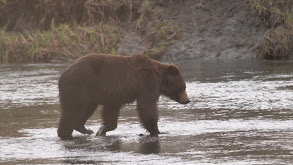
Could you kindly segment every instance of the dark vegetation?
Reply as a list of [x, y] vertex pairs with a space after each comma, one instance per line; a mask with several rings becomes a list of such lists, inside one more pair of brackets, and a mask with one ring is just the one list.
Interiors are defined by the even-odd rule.
[[[258, 44], [256, 56], [260, 58], [271, 59], [288, 59], [292, 58], [293, 42], [293, 0], [257, 0], [221, 1], [224, 4], [223, 11], [219, 10], [220, 13], [214, 13], [213, 5], [221, 2], [213, 0], [209, 1], [197, 0], [192, 1], [184, 0], [141, 0], [137, 1], [131, 0], [64, 0], [60, 1], [56, 0], [0, 0], [0, 63], [48, 62], [70, 62], [85, 54], [92, 53], [106, 53], [128, 55], [139, 52], [147, 55], [155, 59], [161, 58], [167, 52], [174, 52], [174, 48], [168, 49], [172, 44], [184, 41], [178, 48], [182, 48], [186, 47], [187, 41], [194, 40], [197, 42], [192, 42], [192, 51], [184, 51], [182, 54], [191, 52], [193, 54], [199, 52], [198, 57], [213, 53], [200, 48], [215, 48], [214, 53], [221, 50], [224, 58], [231, 48], [226, 45], [226, 47], [216, 42], [207, 42], [205, 46], [204, 43], [196, 40], [210, 41], [223, 40], [219, 38], [208, 36], [213, 32], [219, 32], [219, 36], [224, 31], [230, 28], [234, 29], [239, 27], [220, 27], [222, 16], [228, 16], [231, 11], [235, 14], [238, 11], [237, 4], [247, 3], [249, 7], [249, 12], [258, 14], [267, 30], [265, 36], [259, 36], [261, 43], [258, 42], [252, 43], [241, 38], [234, 38], [242, 42], [243, 48], [242, 52], [251, 52], [244, 49], [246, 44], [248, 48]], [[131, 44], [127, 45], [126, 37], [132, 33], [137, 39], [130, 39]], [[184, 7], [191, 9], [196, 16], [188, 14], [184, 12]], [[199, 30], [192, 25], [200, 26], [199, 33], [203, 36], [198, 36], [191, 30]], [[234, 42], [232, 37], [229, 42], [224, 42], [232, 46]], [[178, 21], [177, 18], [184, 18], [189, 21]], [[231, 3], [231, 7], [225, 8], [224, 7]], [[137, 51], [128, 50], [135, 47]], [[192, 37], [186, 41], [186, 36]], [[211, 26], [216, 26], [213, 31]], [[201, 33], [205, 30], [209, 31], [205, 33]], [[198, 21], [193, 19], [199, 17]], [[232, 20], [236, 22], [242, 20]], [[228, 25], [232, 25], [227, 21]], [[227, 47], [230, 49], [225, 51]], [[127, 51], [124, 51], [126, 46]], [[213, 46], [210, 44], [217, 44]]]
[[293, 0], [250, 0], [250, 4], [252, 8], [256, 11], [262, 20], [265, 25], [268, 29], [264, 37], [263, 42], [259, 46], [259, 57], [267, 59], [289, 59], [293, 57]]
[[[168, 0], [158, 1], [108, 0], [64, 0], [60, 1], [54, 0], [0, 0], [0, 61], [3, 63], [20, 62], [50, 62], [71, 61], [85, 54], [92, 53], [106, 53], [117, 54], [117, 46], [120, 42], [123, 35], [130, 29], [142, 36], [142, 41], [145, 45], [144, 53], [154, 58], [159, 58], [165, 50], [165, 45], [172, 42], [175, 39], [179, 37], [179, 26], [163, 18], [159, 10], [153, 8], [153, 6], [159, 6], [170, 3]], [[148, 23], [150, 19], [157, 20]]]

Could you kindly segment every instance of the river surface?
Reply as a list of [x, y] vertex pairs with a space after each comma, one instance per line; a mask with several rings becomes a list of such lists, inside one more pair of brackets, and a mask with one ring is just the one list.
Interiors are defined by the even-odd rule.
[[[158, 104], [160, 111], [159, 129], [163, 132], [158, 138], [150, 137], [139, 124], [134, 104], [125, 106], [121, 112], [118, 128], [114, 131], [108, 132], [106, 137], [96, 137], [92, 135], [83, 135], [74, 131], [74, 136], [79, 138], [71, 141], [61, 141], [57, 136], [56, 130], [59, 113], [58, 93], [57, 84], [60, 75], [68, 65], [58, 64], [0, 65], [0, 164], [208, 164], [231, 164], [235, 165], [254, 164], [292, 164], [293, 160], [293, 62], [245, 60], [230, 61], [218, 60], [199, 61], [186, 61], [179, 64], [187, 84], [187, 90], [191, 103], [182, 105], [163, 97], [159, 100]], [[99, 108], [85, 125], [96, 132], [101, 124]]]

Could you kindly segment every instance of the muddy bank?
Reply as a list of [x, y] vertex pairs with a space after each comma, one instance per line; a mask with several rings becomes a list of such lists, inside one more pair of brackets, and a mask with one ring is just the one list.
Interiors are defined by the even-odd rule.
[[[7, 49], [2, 49], [0, 53], [2, 62], [17, 62], [17, 56], [24, 54], [28, 54], [24, 62], [71, 62], [79, 57], [89, 53], [106, 53], [128, 55], [139, 53], [143, 53], [153, 58], [165, 61], [174, 61], [190, 59], [211, 58], [229, 59], [248, 58], [255, 58], [257, 53], [256, 49], [263, 40], [266, 29], [256, 12], [252, 8], [247, 0], [213, 0], [209, 1], [195, 0], [170, 1], [166, 0], [154, 1], [124, 1], [126, 3], [102, 1], [89, 1], [71, 1], [70, 5], [58, 4], [53, 2], [45, 3], [34, 11], [24, 10], [24, 15], [18, 12], [14, 12], [7, 10], [0, 15], [2, 29], [5, 25], [5, 19], [7, 24], [7, 29], [10, 33], [30, 31], [34, 27], [41, 29], [37, 35], [29, 33], [22, 34], [16, 37], [3, 37], [6, 33], [2, 31], [2, 36], [5, 40], [1, 40], [2, 48], [7, 46]], [[46, 5], [53, 6], [57, 6], [58, 10], [50, 12], [46, 10], [47, 14], [42, 13], [42, 17], [36, 17], [34, 13], [39, 11]], [[16, 9], [20, 8], [31, 7], [28, 3], [21, 3], [22, 5], [1, 5], [0, 8], [11, 7]], [[50, 32], [52, 27], [58, 30]], [[73, 16], [71, 17], [66, 16], [66, 12]], [[60, 12], [59, 9], [64, 8], [64, 12]], [[75, 18], [77, 13], [83, 14]], [[79, 25], [87, 25], [87, 28]], [[5, 18], [5, 14], [10, 15]], [[3, 41], [12, 41], [8, 43]], [[28, 22], [33, 19], [32, 23]]]
[[170, 17], [180, 23], [182, 31], [182, 38], [169, 47], [163, 59], [168, 60], [204, 58], [230, 58], [234, 59], [241, 58], [250, 58], [256, 56], [256, 50], [258, 46], [263, 39], [265, 28], [261, 23], [261, 22], [252, 10], [247, 0], [228, 0], [220, 1], [216, 0], [206, 1], [199, 0], [197, 1], [183, 1], [185, 2], [176, 4], [177, 8], [177, 11], [173, 11], [170, 15]]
[[[166, 51], [160, 60], [167, 61], [173, 61], [191, 59], [198, 59], [202, 58], [206, 59], [213, 58], [227, 59], [250, 58], [255, 58], [257, 52], [256, 50], [258, 46], [263, 40], [263, 38], [266, 28], [262, 23], [260, 19], [253, 10], [247, 0], [226, 0], [222, 1], [216, 0], [208, 1], [196, 0], [187, 0], [183, 1], [174, 1], [161, 8], [165, 20], [171, 20], [180, 27], [180, 38], [170, 43], [166, 44]], [[128, 54], [143, 52], [144, 48], [143, 45], [138, 42], [140, 36], [133, 33], [127, 35], [122, 39], [121, 49], [126, 50]]]

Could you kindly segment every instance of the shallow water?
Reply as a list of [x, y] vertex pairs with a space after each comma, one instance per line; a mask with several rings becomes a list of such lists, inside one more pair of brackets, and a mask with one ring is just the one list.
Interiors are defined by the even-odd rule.
[[[293, 62], [278, 62], [247, 60], [230, 61], [214, 60], [212, 61], [191, 61], [178, 63], [187, 82], [187, 92], [192, 102], [187, 105], [180, 105], [166, 98], [162, 97], [158, 103], [160, 111], [159, 129], [165, 133], [156, 138], [148, 136], [139, 124], [134, 104], [124, 107], [120, 115], [118, 128], [114, 131], [107, 133], [107, 137], [99, 137], [84, 135], [74, 132], [74, 136], [79, 138], [72, 141], [62, 141], [57, 138], [56, 130], [59, 111], [57, 83], [58, 78], [67, 65], [55, 64], [7, 65], [0, 65], [0, 164], [74, 164], [175, 164], [292, 164], [293, 158]], [[100, 125], [99, 109], [85, 125], [96, 132]], [[145, 136], [139, 136], [142, 132]]]

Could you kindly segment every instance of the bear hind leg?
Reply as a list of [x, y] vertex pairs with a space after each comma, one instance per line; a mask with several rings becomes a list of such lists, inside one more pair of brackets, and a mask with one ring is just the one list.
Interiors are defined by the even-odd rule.
[[83, 117], [87, 110], [87, 106], [89, 105], [90, 99], [85, 89], [74, 86], [67, 86], [69, 87], [64, 87], [59, 90], [59, 96], [61, 108], [61, 114], [59, 122], [59, 126], [57, 132], [59, 137], [64, 140], [69, 140], [73, 139], [72, 134], [73, 130], [78, 130], [82, 132], [90, 132], [86, 130], [84, 126]]
[[[62, 109], [61, 116], [59, 122], [59, 126], [57, 132], [59, 137], [63, 140], [71, 140], [73, 139], [72, 134], [73, 130], [79, 130], [83, 131], [84, 124], [82, 124], [82, 117], [84, 113], [84, 111], [83, 111], [85, 106], [80, 106], [82, 105], [81, 102], [74, 101], [76, 102], [72, 103], [69, 104], [67, 100], [66, 104], [65, 105], [62, 101], [61, 103], [61, 107]], [[81, 128], [82, 129], [77, 129], [77, 128]]]
[[59, 122], [59, 126], [57, 131], [58, 137], [59, 137], [63, 140], [72, 140], [73, 138], [72, 134], [73, 130], [73, 129], [70, 125], [70, 119], [67, 118], [63, 115], [62, 115]]
[[84, 115], [83, 113], [83, 117], [82, 117], [80, 125], [75, 130], [83, 134], [90, 134], [95, 133], [92, 130], [88, 129], [84, 126], [87, 120], [91, 117], [98, 105], [94, 104], [89, 104], [86, 109]]
[[120, 106], [106, 105], [105, 104], [102, 110], [102, 121], [103, 119], [102, 125], [96, 135], [97, 136], [105, 136], [106, 134], [106, 132], [114, 130], [117, 128], [118, 118], [120, 111]]

